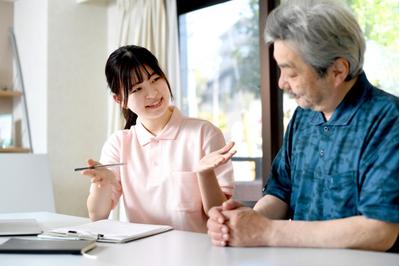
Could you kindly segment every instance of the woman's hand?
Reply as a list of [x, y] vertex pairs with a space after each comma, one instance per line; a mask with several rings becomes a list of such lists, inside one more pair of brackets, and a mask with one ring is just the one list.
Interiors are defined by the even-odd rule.
[[[120, 185], [112, 171], [104, 167], [101, 168], [89, 169], [82, 171], [82, 174], [91, 177], [91, 182], [97, 185], [98, 189], [99, 188], [108, 184], [112, 185], [118, 189], [120, 189]], [[91, 159], [89, 159], [87, 163], [89, 167], [97, 165], [100, 165], [100, 163]]]
[[197, 173], [206, 172], [212, 170], [217, 167], [227, 162], [236, 152], [236, 150], [232, 150], [233, 146], [234, 146], [234, 142], [229, 142], [222, 148], [218, 150], [204, 156], [199, 162], [195, 170]]

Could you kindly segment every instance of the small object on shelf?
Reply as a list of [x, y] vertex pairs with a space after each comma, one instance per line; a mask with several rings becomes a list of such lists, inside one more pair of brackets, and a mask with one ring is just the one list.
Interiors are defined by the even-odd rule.
[[10, 114], [0, 114], [0, 148], [6, 148], [12, 145], [12, 132], [13, 122], [12, 115]]
[[13, 90], [0, 90], [0, 97], [17, 97], [22, 96], [22, 92], [21, 91]]
[[16, 147], [8, 147], [6, 148], [0, 148], [0, 153], [29, 153], [32, 151], [28, 148]]

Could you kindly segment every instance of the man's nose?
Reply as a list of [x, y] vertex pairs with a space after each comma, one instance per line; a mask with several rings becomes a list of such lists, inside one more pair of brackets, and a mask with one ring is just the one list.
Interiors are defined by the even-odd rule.
[[284, 78], [282, 74], [280, 74], [278, 82], [278, 87], [282, 90], [287, 90], [288, 88], [288, 83], [285, 78]]

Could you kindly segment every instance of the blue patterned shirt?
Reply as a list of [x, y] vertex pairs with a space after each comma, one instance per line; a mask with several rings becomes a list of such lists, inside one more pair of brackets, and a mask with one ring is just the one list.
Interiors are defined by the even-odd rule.
[[267, 184], [264, 188], [264, 194], [271, 194], [286, 202], [290, 207], [290, 215], [292, 219], [309, 221], [335, 219], [358, 215], [389, 222], [398, 223], [399, 199], [399, 118], [398, 98], [372, 86], [363, 73], [336, 109], [329, 121], [325, 121], [322, 113], [304, 109], [298, 107], [295, 112], [288, 126], [283, 145], [273, 162], [271, 172]]

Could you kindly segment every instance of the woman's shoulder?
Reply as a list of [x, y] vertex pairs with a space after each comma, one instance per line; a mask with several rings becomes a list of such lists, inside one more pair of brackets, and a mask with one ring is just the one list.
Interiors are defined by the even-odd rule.
[[187, 116], [181, 112], [179, 108], [175, 106], [172, 106], [172, 107], [174, 111], [173, 117], [174, 115], [174, 121], [178, 121], [178, 124], [182, 124], [183, 128], [189, 129], [187, 128], [196, 129], [217, 130], [220, 130], [214, 124], [209, 121], [205, 119]]
[[131, 139], [134, 134], [135, 136], [135, 129], [134, 131], [132, 127], [131, 129], [128, 129], [118, 130], [113, 133], [107, 138], [107, 142], [112, 143], [118, 142], [122, 142], [127, 139]]
[[220, 131], [220, 129], [215, 125], [211, 122], [207, 120], [199, 118], [189, 117], [185, 117], [184, 120], [184, 126], [190, 128], [202, 130], [211, 131]]

